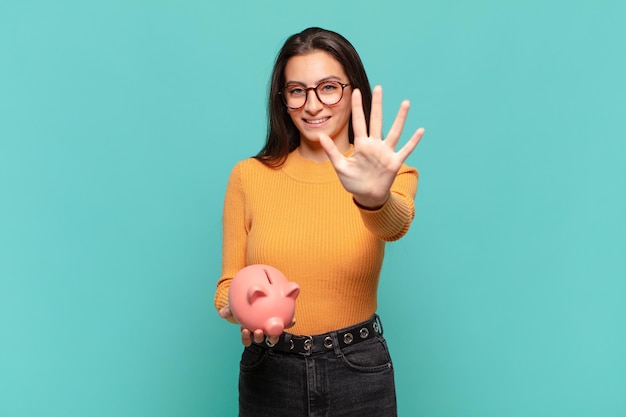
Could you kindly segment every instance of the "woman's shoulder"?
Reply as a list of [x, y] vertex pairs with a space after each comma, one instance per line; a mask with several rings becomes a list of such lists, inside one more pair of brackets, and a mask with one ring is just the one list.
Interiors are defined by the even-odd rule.
[[245, 159], [241, 160], [234, 165], [233, 171], [237, 170], [237, 171], [249, 173], [250, 172], [254, 173], [256, 172], [275, 171], [273, 169], [262, 162], [262, 161], [255, 157], [250, 157]]
[[231, 172], [231, 177], [238, 177], [241, 179], [252, 179], [266, 177], [277, 171], [278, 170], [265, 164], [257, 158], [251, 157], [239, 161], [234, 166]]

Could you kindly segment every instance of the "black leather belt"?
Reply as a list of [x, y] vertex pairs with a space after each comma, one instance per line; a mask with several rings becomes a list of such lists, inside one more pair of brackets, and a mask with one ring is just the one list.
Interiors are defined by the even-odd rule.
[[378, 335], [382, 335], [383, 331], [379, 316], [375, 314], [371, 319], [347, 328], [318, 335], [310, 336], [302, 336], [283, 333], [276, 344], [271, 344], [267, 338], [264, 343], [256, 344], [260, 346], [264, 346], [273, 350], [290, 353], [299, 354], [307, 356], [332, 350], [336, 346], [342, 348], [350, 346], [369, 339]]

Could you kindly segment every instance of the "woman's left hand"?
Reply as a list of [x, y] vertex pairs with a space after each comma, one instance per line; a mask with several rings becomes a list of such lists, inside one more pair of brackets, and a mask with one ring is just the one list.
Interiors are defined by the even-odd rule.
[[394, 122], [386, 138], [382, 139], [382, 87], [376, 86], [373, 92], [369, 131], [368, 135], [367, 125], [363, 109], [361, 92], [356, 88], [352, 94], [352, 122], [354, 134], [354, 151], [350, 156], [346, 157], [339, 151], [330, 137], [324, 134], [320, 134], [320, 142], [334, 167], [344, 188], [351, 193], [358, 204], [367, 208], [377, 208], [382, 207], [389, 197], [391, 187], [399, 170], [406, 159], [416, 147], [425, 132], [423, 128], [417, 129], [411, 138], [399, 151], [395, 151], [404, 126], [410, 105], [408, 99], [402, 102]]

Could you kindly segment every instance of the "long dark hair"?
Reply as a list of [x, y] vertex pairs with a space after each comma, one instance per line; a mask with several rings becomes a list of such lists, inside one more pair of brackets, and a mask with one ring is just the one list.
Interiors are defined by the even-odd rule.
[[[353, 89], [358, 88], [361, 92], [366, 121], [369, 126], [372, 95], [370, 85], [362, 61], [352, 44], [340, 34], [324, 29], [313, 27], [291, 36], [286, 41], [276, 58], [270, 84], [268, 110], [268, 131], [265, 145], [255, 158], [272, 167], [279, 167], [285, 160], [288, 154], [297, 148], [300, 144], [300, 134], [290, 117], [287, 108], [278, 93], [285, 85], [285, 68], [289, 59], [297, 55], [303, 55], [318, 50], [325, 51], [335, 58], [342, 66]], [[349, 132], [349, 142], [354, 143], [352, 124], [350, 119]]]

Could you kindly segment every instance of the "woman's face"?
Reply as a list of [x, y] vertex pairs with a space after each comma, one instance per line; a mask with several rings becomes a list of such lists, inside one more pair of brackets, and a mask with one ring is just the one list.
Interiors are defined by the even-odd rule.
[[[301, 147], [320, 148], [318, 135], [322, 132], [331, 137], [340, 151], [345, 151], [350, 147], [348, 131], [351, 114], [351, 87], [346, 87], [343, 91], [343, 95], [340, 101], [333, 105], [326, 105], [320, 101], [313, 90], [306, 91], [307, 100], [303, 107], [299, 109], [288, 109], [289, 115], [300, 133]], [[285, 85], [306, 88], [314, 87], [325, 81], [337, 81], [343, 84], [350, 83], [342, 66], [337, 60], [325, 51], [317, 50], [306, 54], [294, 56], [288, 60], [285, 70]]]

